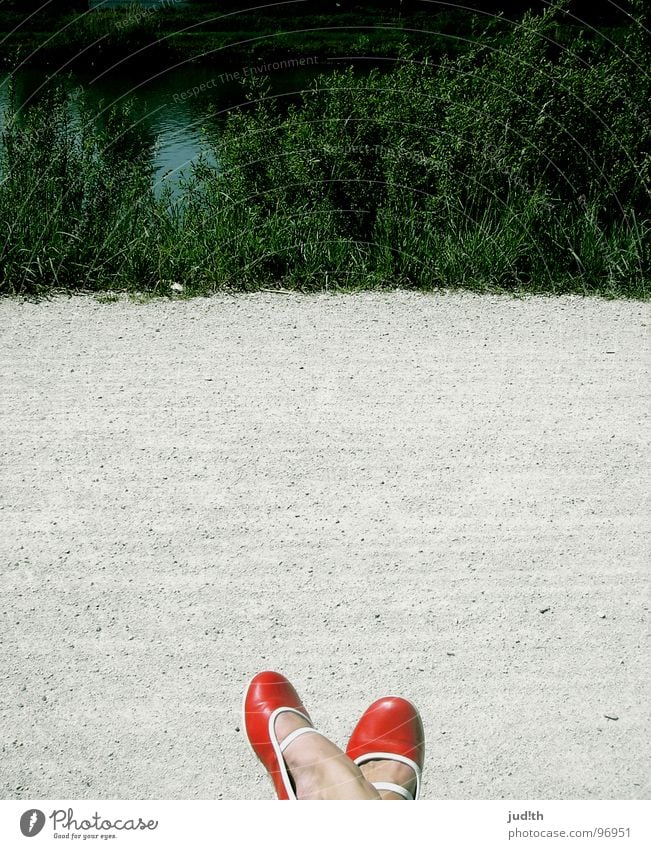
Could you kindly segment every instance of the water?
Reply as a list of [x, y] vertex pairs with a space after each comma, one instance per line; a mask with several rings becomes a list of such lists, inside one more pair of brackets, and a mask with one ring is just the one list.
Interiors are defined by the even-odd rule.
[[146, 8], [181, 7], [190, 5], [191, 0], [89, 0], [88, 5], [89, 9], [106, 8], [117, 8], [127, 6], [138, 5]]
[[[110, 76], [74, 73], [61, 78], [61, 83], [70, 90], [80, 87], [87, 91], [98, 112], [129, 99], [133, 100], [138, 123], [142, 129], [144, 138], [154, 136], [157, 142], [155, 158], [155, 186], [157, 193], [167, 183], [176, 194], [182, 178], [190, 173], [192, 164], [201, 157], [216, 166], [212, 145], [218, 141], [220, 121], [224, 119], [229, 109], [244, 101], [243, 88], [227, 71], [186, 65], [152, 75], [148, 78], [138, 79], [126, 72], [112, 71]], [[288, 97], [308, 86], [317, 74], [327, 68], [314, 66], [298, 70], [275, 72], [268, 78], [273, 92]], [[20, 105], [38, 97], [47, 78], [46, 71], [30, 69], [21, 71], [14, 78], [17, 99]], [[8, 73], [0, 73], [0, 128], [8, 101], [10, 77]], [[217, 120], [210, 114], [216, 110]]]
[[[245, 100], [243, 86], [224, 68], [186, 64], [152, 73], [122, 69], [118, 66], [104, 73], [90, 71], [70, 73], [57, 78], [68, 89], [84, 88], [98, 112], [129, 99], [133, 101], [138, 123], [142, 129], [143, 139], [155, 137], [157, 144], [154, 162], [156, 192], [168, 183], [176, 194], [183, 177], [190, 173], [192, 164], [201, 157], [216, 166], [214, 147], [219, 135], [220, 125], [229, 110]], [[300, 68], [274, 69], [272, 61], [266, 72], [272, 94], [290, 99], [309, 85], [318, 74], [333, 70], [333, 64], [307, 65]], [[45, 70], [32, 68], [19, 71], [13, 77], [19, 106], [38, 97], [49, 75]], [[143, 14], [191, 4], [191, 0], [135, 0], [136, 4], [143, 7]], [[0, 130], [8, 101], [9, 73], [0, 71]], [[106, 8], [134, 5], [134, 0], [89, 0], [89, 8]]]

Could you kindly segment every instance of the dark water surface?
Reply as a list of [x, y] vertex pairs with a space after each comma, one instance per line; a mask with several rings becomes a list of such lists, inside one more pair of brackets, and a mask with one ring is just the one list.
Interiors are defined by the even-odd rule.
[[[229, 110], [246, 100], [244, 87], [225, 70], [186, 65], [142, 78], [114, 70], [103, 76], [75, 73], [59, 77], [60, 82], [68, 90], [84, 88], [99, 113], [113, 105], [133, 100], [135, 117], [143, 132], [143, 140], [154, 136], [157, 142], [154, 165], [157, 191], [167, 182], [176, 191], [183, 176], [189, 174], [192, 164], [201, 156], [216, 165], [213, 147], [218, 140], [220, 122], [224, 120]], [[293, 99], [321, 72], [331, 70], [333, 66], [315, 66], [304, 69], [276, 71], [268, 76], [272, 93], [279, 95], [281, 101]], [[27, 69], [14, 74], [14, 87], [18, 106], [35, 101], [43, 91], [49, 75], [38, 69]], [[10, 79], [9, 73], [0, 73], [0, 128], [4, 122], [4, 112], [9, 103]]]
[[88, 0], [88, 5], [89, 9], [126, 7], [136, 5], [146, 8], [182, 7], [191, 5], [192, 0]]

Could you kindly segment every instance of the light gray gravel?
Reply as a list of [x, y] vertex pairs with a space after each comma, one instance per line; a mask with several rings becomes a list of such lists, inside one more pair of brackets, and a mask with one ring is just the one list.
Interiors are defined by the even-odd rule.
[[343, 296], [254, 295], [178, 301], [100, 303], [86, 296], [41, 303], [0, 302], [1, 446], [0, 794], [5, 798], [269, 798], [270, 787], [244, 741], [239, 712], [244, 683], [261, 668], [277, 668], [292, 678], [319, 727], [342, 744], [366, 704], [389, 691], [410, 697], [421, 707], [427, 735], [425, 798], [643, 798], [649, 757], [648, 516], [649, 307], [645, 304], [574, 298], [515, 300], [495, 295], [386, 293]]

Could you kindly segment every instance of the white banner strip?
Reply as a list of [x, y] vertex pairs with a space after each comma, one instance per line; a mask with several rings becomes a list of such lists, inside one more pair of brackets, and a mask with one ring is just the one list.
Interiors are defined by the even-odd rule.
[[418, 840], [418, 846], [436, 849], [494, 849], [543, 846], [608, 847], [627, 849], [648, 849], [651, 845], [650, 804], [642, 801], [421, 801], [413, 805], [383, 805], [355, 802], [280, 804], [269, 801], [148, 801], [29, 800], [0, 802], [0, 846], [6, 849], [59, 845], [131, 846], [193, 849], [254, 846], [258, 849], [290, 849], [294, 846], [340, 849], [344, 846], [382, 846], [397, 849]]

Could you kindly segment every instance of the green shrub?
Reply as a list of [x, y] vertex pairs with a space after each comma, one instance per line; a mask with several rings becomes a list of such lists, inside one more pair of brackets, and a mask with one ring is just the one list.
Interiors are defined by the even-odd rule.
[[127, 109], [100, 124], [83, 104], [69, 104], [59, 92], [22, 120], [11, 116], [2, 139], [0, 198], [0, 263], [3, 292], [35, 292], [53, 287], [169, 291], [170, 282], [181, 282], [189, 293], [280, 285], [301, 290], [401, 286], [423, 289], [459, 286], [512, 291], [597, 293], [608, 296], [647, 297], [650, 273], [651, 82], [647, 73], [650, 52], [645, 28], [632, 25], [621, 47], [578, 36], [562, 47], [555, 42], [560, 12], [554, 7], [541, 16], [526, 15], [506, 38], [484, 39], [473, 50], [435, 66], [405, 53], [392, 71], [361, 76], [349, 70], [321, 76], [297, 103], [282, 108], [262, 81], [254, 82], [248, 107], [235, 110], [220, 129], [216, 153], [219, 169], [199, 162], [175, 202], [152, 195], [151, 144], [137, 134]]
[[[324, 77], [284, 116], [264, 90], [252, 91], [255, 108], [232, 116], [217, 154], [225, 171], [208, 182], [230, 234], [232, 274], [248, 284], [323, 279], [327, 270], [331, 284], [370, 281], [424, 287], [456, 285], [544, 290], [642, 294], [648, 281], [650, 79], [638, 71], [649, 63], [641, 29], [631, 33], [627, 52], [604, 52], [580, 38], [561, 51], [554, 45], [555, 11], [538, 16], [527, 15], [506, 41], [485, 45], [436, 68], [405, 57], [390, 74], [373, 71], [363, 79], [351, 71]], [[255, 262], [262, 239], [267, 251], [264, 261]], [[319, 260], [312, 256], [315, 239]]]

